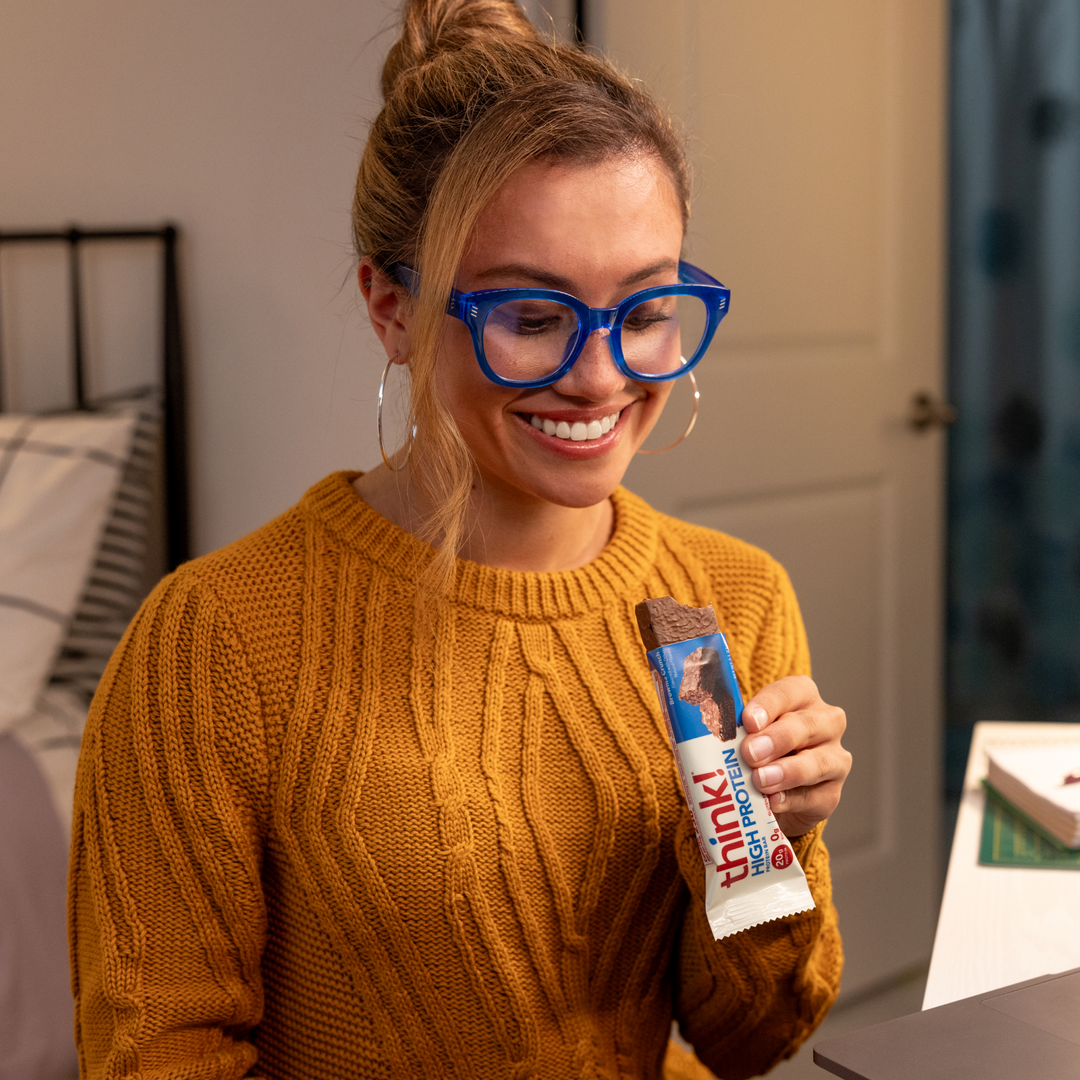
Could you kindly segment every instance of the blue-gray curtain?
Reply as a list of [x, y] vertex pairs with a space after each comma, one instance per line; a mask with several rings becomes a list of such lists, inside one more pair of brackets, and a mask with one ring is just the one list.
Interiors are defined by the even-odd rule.
[[981, 719], [1080, 719], [1080, 0], [954, 0], [952, 7], [950, 231], [950, 394], [961, 416], [950, 434], [948, 661], [948, 723], [954, 737]]

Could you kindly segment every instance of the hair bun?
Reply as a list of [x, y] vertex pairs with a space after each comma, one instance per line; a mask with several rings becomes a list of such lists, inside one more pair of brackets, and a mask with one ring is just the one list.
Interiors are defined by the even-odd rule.
[[403, 10], [403, 26], [400, 38], [391, 49], [385, 61], [382, 76], [383, 99], [389, 99], [395, 87], [404, 74], [431, 60], [441, 52], [456, 50], [472, 42], [517, 39], [538, 40], [538, 33], [520, 7], [512, 0], [406, 0]]

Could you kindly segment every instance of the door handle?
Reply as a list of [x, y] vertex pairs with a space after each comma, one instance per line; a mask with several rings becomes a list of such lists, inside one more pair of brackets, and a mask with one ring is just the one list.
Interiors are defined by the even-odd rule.
[[907, 422], [910, 427], [919, 432], [925, 432], [932, 428], [943, 428], [955, 422], [958, 418], [958, 410], [948, 403], [937, 398], [928, 391], [918, 391], [912, 397]]

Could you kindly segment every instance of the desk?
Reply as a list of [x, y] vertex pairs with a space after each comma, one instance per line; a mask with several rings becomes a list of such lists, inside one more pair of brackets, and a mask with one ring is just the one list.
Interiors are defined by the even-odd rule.
[[977, 861], [985, 796], [980, 781], [987, 772], [986, 747], [1019, 742], [1060, 741], [1066, 729], [1060, 724], [983, 722], [975, 726], [923, 1004], [926, 1009], [1034, 977], [1080, 967], [1080, 870], [1062, 870], [980, 866]]

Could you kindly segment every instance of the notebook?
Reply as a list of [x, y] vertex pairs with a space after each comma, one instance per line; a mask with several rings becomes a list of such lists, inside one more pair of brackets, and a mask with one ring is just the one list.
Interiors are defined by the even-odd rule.
[[1059, 742], [1030, 745], [993, 746], [987, 750], [988, 764], [987, 783], [997, 792], [1068, 848], [1080, 849], [1080, 737]]
[[813, 1051], [814, 1062], [821, 1068], [847, 1080], [1017, 1080], [1078, 1080], [1080, 1076], [1080, 967], [1069, 971], [1023, 982], [893, 1020], [815, 1044]]
[[1080, 870], [1080, 850], [1070, 850], [1019, 811], [984, 782], [986, 795], [979, 849], [979, 861], [980, 865]]

